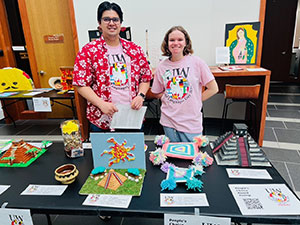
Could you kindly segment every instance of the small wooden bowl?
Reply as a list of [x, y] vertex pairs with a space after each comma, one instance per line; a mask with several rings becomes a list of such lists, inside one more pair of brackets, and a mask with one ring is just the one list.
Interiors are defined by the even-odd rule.
[[74, 164], [65, 164], [59, 167], [55, 170], [55, 179], [63, 184], [70, 184], [74, 182], [79, 173], [79, 172]]

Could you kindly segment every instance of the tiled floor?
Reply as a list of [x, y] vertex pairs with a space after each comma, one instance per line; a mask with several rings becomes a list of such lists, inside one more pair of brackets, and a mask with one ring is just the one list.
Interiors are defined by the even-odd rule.
[[[300, 196], [300, 85], [271, 84], [267, 114], [263, 149], [273, 165], [280, 173], [294, 191]], [[17, 125], [16, 129], [13, 125], [7, 125], [0, 121], [0, 139], [22, 138], [26, 140], [44, 140], [61, 141], [62, 139], [59, 124], [64, 120], [54, 119], [47, 120], [39, 120], [17, 121]], [[135, 224], [154, 225], [163, 224], [163, 220], [159, 219], [131, 218], [114, 218], [108, 222], [104, 222], [95, 216], [77, 216], [59, 215], [61, 216], [51, 215], [53, 225], [84, 224], [105, 224], [120, 225]], [[153, 140], [154, 136], [163, 133], [162, 127], [159, 124], [155, 112], [157, 101], [150, 103], [153, 110], [147, 112], [144, 124], [145, 140]], [[219, 129], [220, 120], [205, 119], [205, 134], [212, 137], [220, 135], [220, 127]], [[45, 215], [33, 215], [33, 220], [35, 225], [41, 225], [48, 224]]]
[[274, 166], [281, 174], [293, 190], [300, 196], [300, 122], [300, 85], [294, 85], [280, 84], [271, 84], [267, 112], [266, 124], [263, 148], [268, 157]]

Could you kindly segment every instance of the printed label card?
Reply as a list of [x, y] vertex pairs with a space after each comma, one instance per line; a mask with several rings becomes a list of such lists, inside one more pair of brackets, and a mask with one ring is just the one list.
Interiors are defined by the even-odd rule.
[[227, 168], [226, 170], [229, 177], [230, 178], [238, 178], [255, 179], [266, 179], [271, 180], [272, 178], [266, 169], [249, 169], [231, 168]]
[[98, 206], [106, 207], [123, 208], [128, 208], [132, 198], [132, 196], [126, 195], [107, 195], [89, 194], [83, 203], [83, 205]]
[[39, 185], [31, 184], [20, 194], [23, 195], [39, 195], [56, 196], [61, 196], [68, 186], [69, 185]]
[[0, 195], [7, 190], [10, 186], [11, 185], [0, 185]]
[[289, 189], [285, 184], [229, 184], [229, 187], [238, 205], [240, 210], [243, 215], [300, 215], [300, 202], [293, 193]]
[[31, 217], [30, 210], [18, 209], [12, 209], [0, 208], [0, 224], [3, 225], [33, 225], [33, 222]]
[[209, 216], [183, 215], [169, 214], [165, 214], [164, 217], [164, 225], [216, 225], [230, 225], [231, 223], [231, 218], [209, 217], [211, 216]]
[[50, 98], [46, 98], [43, 97], [39, 98], [32, 98], [33, 102], [34, 110], [36, 112], [52, 112], [52, 106], [51, 108]]
[[184, 207], [203, 206], [209, 206], [209, 204], [206, 197], [206, 194], [202, 193], [192, 194], [183, 194], [161, 193], [160, 196], [160, 206], [163, 207]]

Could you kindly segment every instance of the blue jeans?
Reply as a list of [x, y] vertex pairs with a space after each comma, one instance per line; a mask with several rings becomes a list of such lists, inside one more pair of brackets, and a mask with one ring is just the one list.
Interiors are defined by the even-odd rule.
[[193, 138], [197, 136], [202, 135], [202, 133], [189, 133], [177, 131], [176, 129], [168, 127], [163, 126], [164, 131], [166, 136], [170, 139], [170, 142], [193, 142]]
[[90, 131], [93, 132], [108, 132], [111, 130], [104, 130], [91, 123], [90, 124]]

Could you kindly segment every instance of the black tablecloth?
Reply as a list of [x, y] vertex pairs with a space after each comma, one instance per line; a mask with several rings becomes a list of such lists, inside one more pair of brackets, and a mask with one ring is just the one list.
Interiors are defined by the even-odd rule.
[[[176, 207], [160, 208], [160, 192], [161, 194], [160, 182], [167, 176], [161, 171], [159, 166], [153, 166], [148, 159], [148, 152], [146, 156], [147, 173], [145, 178], [141, 196], [132, 198], [129, 208], [125, 209], [88, 206], [81, 205], [87, 196], [79, 195], [79, 191], [93, 168], [92, 150], [85, 150], [85, 156], [79, 158], [71, 159], [65, 156], [63, 143], [54, 143], [48, 150], [48, 151], [27, 168], [0, 168], [0, 184], [5, 185], [11, 185], [11, 187], [0, 196], [0, 204], [8, 202], [7, 208], [14, 208], [31, 209], [31, 213], [58, 214], [77, 214], [102, 215], [162, 218], [165, 213], [188, 214], [194, 214], [194, 207]], [[269, 180], [241, 179], [229, 179], [226, 172], [226, 167], [217, 166], [215, 162], [212, 166], [205, 168], [205, 172], [201, 178], [204, 184], [202, 192], [206, 194], [209, 203], [209, 207], [200, 207], [200, 215], [231, 217], [233, 221], [253, 223], [300, 223], [300, 216], [242, 216], [229, 188], [227, 184], [255, 184], [278, 183], [286, 183], [274, 168], [266, 168], [273, 179]], [[79, 175], [74, 183], [70, 184], [62, 196], [21, 196], [20, 193], [30, 184], [38, 184], [42, 185], [60, 184], [54, 178], [54, 170], [59, 166], [66, 163], [72, 163], [76, 165], [79, 171]], [[176, 166], [187, 167], [191, 162], [186, 160], [172, 159], [167, 161], [174, 163]], [[173, 193], [187, 193], [184, 183], [179, 185]], [[153, 142], [146, 142], [150, 151], [155, 149]], [[210, 150], [207, 146], [206, 150], [211, 154]]]

